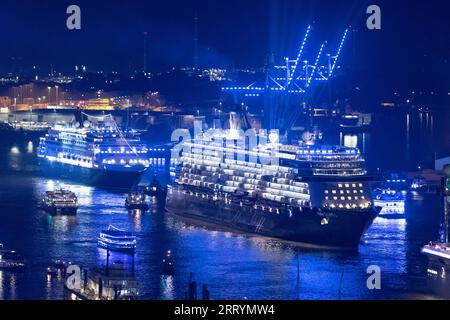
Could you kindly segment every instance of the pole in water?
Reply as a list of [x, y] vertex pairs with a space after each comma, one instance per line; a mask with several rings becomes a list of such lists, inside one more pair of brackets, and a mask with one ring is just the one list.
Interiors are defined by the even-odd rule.
[[297, 252], [297, 300], [300, 300], [300, 280], [299, 263], [299, 256]]
[[109, 277], [109, 257], [110, 255], [108, 247], [106, 250], [107, 250], [106, 255], [107, 260], [106, 261], [106, 273]]
[[210, 293], [208, 289], [207, 290], [207, 286], [208, 285], [204, 284], [202, 286], [202, 300], [210, 300]]
[[341, 274], [339, 286], [338, 296], [338, 300], [341, 300], [342, 298], [342, 285], [344, 273], [344, 269], [343, 269]]
[[190, 276], [190, 278], [188, 288], [188, 300], [197, 300], [197, 285], [195, 281], [193, 281], [193, 274], [191, 271]]

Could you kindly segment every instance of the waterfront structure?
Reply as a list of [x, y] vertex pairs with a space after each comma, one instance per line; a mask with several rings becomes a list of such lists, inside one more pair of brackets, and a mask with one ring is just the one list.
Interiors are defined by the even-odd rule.
[[115, 109], [113, 105], [111, 105], [110, 99], [100, 98], [96, 98], [98, 99], [91, 99], [87, 100], [85, 106], [85, 110], [107, 111], [111, 111]]
[[440, 158], [435, 160], [435, 170], [442, 171], [448, 171], [448, 170], [450, 167], [450, 157], [443, 157], [445, 158]]
[[135, 300], [139, 299], [139, 285], [134, 273], [134, 264], [130, 271], [121, 261], [110, 264], [109, 263], [103, 268], [95, 268], [92, 270], [83, 269], [81, 273], [81, 280], [82, 286], [79, 288], [70, 288], [65, 285], [64, 288], [65, 289], [67, 298], [71, 300]]
[[301, 111], [300, 104], [305, 103], [310, 104], [311, 90], [315, 84], [324, 83], [328, 82], [334, 75], [338, 67], [338, 62], [343, 48], [350, 31], [348, 27], [345, 29], [336, 49], [329, 49], [328, 42], [323, 42], [319, 47], [312, 50], [315, 54], [309, 55], [307, 51], [311, 50], [309, 41], [313, 29], [313, 25], [309, 25], [301, 43], [297, 56], [294, 58], [285, 57], [282, 65], [275, 64], [274, 59], [270, 58], [265, 67], [265, 78], [248, 84], [231, 85], [222, 87], [222, 91], [233, 95], [242, 99], [251, 99], [262, 97], [264, 101], [265, 129], [272, 129], [276, 128], [284, 130], [289, 130], [294, 124]]
[[6, 96], [0, 96], [0, 109], [9, 109], [11, 107], [12, 103], [12, 101], [10, 97]]

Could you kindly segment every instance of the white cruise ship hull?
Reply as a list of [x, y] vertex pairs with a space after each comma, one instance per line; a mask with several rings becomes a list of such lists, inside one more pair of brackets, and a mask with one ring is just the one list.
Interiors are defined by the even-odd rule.
[[360, 242], [362, 236], [378, 214], [380, 208], [375, 208], [356, 210], [339, 210], [318, 212], [309, 208], [293, 208], [290, 213], [281, 209], [277, 212], [269, 210], [269, 205], [264, 210], [250, 205], [230, 202], [205, 200], [201, 192], [192, 192], [175, 187], [168, 191], [166, 206], [167, 212], [206, 224], [212, 224], [221, 228], [285, 240], [312, 247], [323, 248], [356, 250]]
[[124, 188], [128, 189], [133, 186], [138, 184], [142, 175], [145, 171], [145, 167], [140, 170], [136, 170], [134, 167], [133, 170], [127, 170], [125, 167], [120, 170], [115, 170], [100, 168], [88, 168], [52, 161], [42, 158], [40, 164], [41, 169], [45, 175], [61, 179], [78, 182], [89, 185], [110, 188]]

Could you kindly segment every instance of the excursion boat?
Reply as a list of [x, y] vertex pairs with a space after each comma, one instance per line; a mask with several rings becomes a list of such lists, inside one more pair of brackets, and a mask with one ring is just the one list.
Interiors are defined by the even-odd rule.
[[393, 215], [391, 214], [399, 215], [403, 215], [405, 212], [405, 198], [402, 193], [395, 190], [387, 189], [375, 189], [373, 193], [374, 205], [382, 208], [380, 213], [380, 217], [387, 215]]
[[28, 132], [46, 132], [50, 127], [49, 123], [45, 122], [24, 121], [15, 121], [10, 124], [13, 129], [17, 131]]
[[99, 235], [97, 241], [98, 239], [98, 246], [105, 249], [113, 251], [128, 252], [133, 253], [135, 250], [137, 242], [136, 237], [133, 233], [126, 231], [120, 229], [110, 225], [107, 230], [103, 230]]
[[22, 121], [14, 121], [12, 122], [4, 122], [0, 123], [0, 132], [2, 135], [6, 135], [14, 139], [17, 138], [25, 138], [29, 140], [38, 140], [40, 136], [46, 133], [50, 127], [49, 123], [44, 122]]
[[0, 270], [15, 271], [20, 271], [26, 268], [26, 262], [23, 256], [19, 255], [16, 251], [10, 250], [6, 250], [2, 244], [0, 244]]
[[127, 196], [125, 202], [125, 206], [127, 210], [141, 210], [146, 211], [149, 209], [149, 205], [146, 202], [146, 195], [144, 192], [140, 191], [131, 191]]
[[42, 209], [48, 212], [49, 214], [54, 215], [60, 214], [65, 215], [76, 215], [78, 208], [78, 200], [76, 195], [72, 191], [63, 189], [51, 191], [46, 191], [43, 197], [41, 205]]

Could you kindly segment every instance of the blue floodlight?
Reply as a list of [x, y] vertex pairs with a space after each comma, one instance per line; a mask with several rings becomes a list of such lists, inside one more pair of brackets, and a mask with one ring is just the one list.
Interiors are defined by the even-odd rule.
[[340, 43], [334, 62], [330, 71], [329, 77], [330, 79], [332, 75], [336, 66], [337, 62], [341, 52], [343, 46], [347, 36], [348, 32], [348, 27], [345, 31]]
[[299, 62], [305, 46], [307, 40], [311, 29], [311, 25], [308, 26], [308, 27], [305, 35], [301, 46], [293, 68], [293, 71], [291, 77], [288, 79], [288, 83], [287, 88], [291, 83], [294, 78], [295, 79], [298, 63]]
[[310, 85], [311, 81], [314, 77], [317, 69], [320, 58], [325, 44], [322, 44], [321, 46], [315, 62], [313, 71], [309, 79], [308, 80], [306, 87], [308, 88]]

